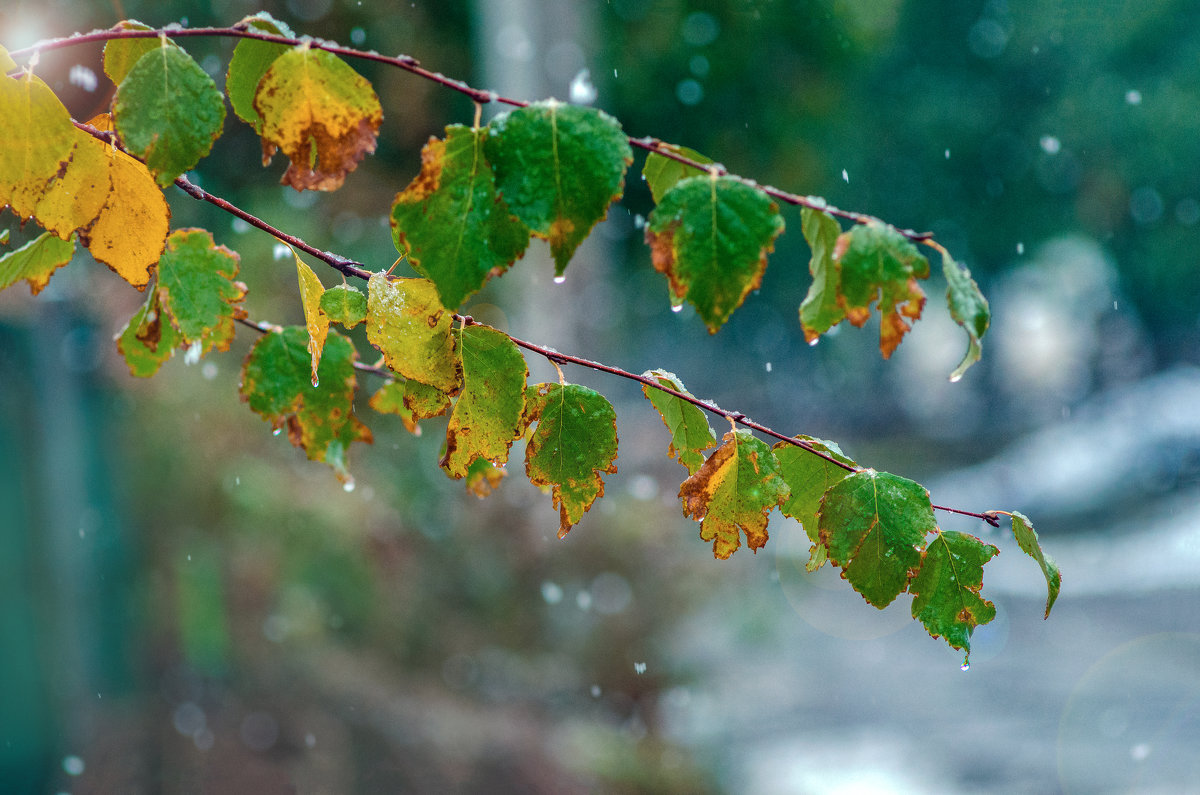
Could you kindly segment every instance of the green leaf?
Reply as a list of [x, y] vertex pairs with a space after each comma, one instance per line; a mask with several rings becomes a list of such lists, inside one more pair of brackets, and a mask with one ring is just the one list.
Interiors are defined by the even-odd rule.
[[553, 486], [553, 505], [560, 510], [559, 538], [563, 538], [604, 491], [603, 473], [615, 473], [617, 450], [616, 414], [610, 403], [598, 393], [581, 385], [543, 383], [527, 387], [523, 424], [538, 423], [526, 442], [526, 474], [535, 486]]
[[[276, 58], [290, 50], [288, 45], [241, 37], [234, 49], [226, 76], [226, 90], [231, 105], [236, 115], [249, 124], [261, 135], [262, 117], [254, 106], [254, 98], [260, 81]], [[239, 24], [253, 31], [290, 37], [294, 37], [294, 32], [284, 23], [275, 19], [267, 12], [260, 12], [242, 20]]]
[[759, 286], [775, 239], [785, 227], [776, 205], [762, 192], [734, 178], [709, 175], [682, 180], [669, 190], [651, 214], [645, 233], [655, 269], [667, 276], [674, 305], [685, 299], [694, 306], [711, 333], [715, 333], [742, 302], [748, 293]]
[[841, 278], [839, 303], [850, 323], [861, 328], [870, 316], [870, 307], [875, 301], [881, 318], [880, 347], [884, 359], [889, 358], [911, 327], [910, 321], [920, 317], [926, 298], [917, 281], [929, 277], [929, 264], [912, 243], [894, 228], [873, 219], [865, 224], [858, 224], [838, 238], [834, 252]]
[[967, 268], [956, 262], [947, 252], [943, 250], [943, 271], [947, 284], [947, 302], [951, 316], [968, 334], [968, 349], [962, 360], [948, 378], [953, 382], [959, 381], [967, 369], [981, 358], [981, 340], [990, 325], [990, 311], [988, 303]]
[[382, 120], [382, 108], [372, 85], [336, 55], [304, 45], [289, 50], [275, 59], [258, 83], [253, 104], [262, 121], [261, 131], [264, 162], [268, 162], [278, 148], [292, 161], [280, 181], [299, 190], [336, 190], [364, 156], [375, 150], [377, 133]]
[[626, 170], [632, 162], [632, 151], [618, 121], [598, 110], [548, 100], [493, 118], [485, 145], [486, 156], [492, 166], [500, 193], [513, 213], [538, 236], [549, 241], [558, 276], [562, 274], [574, 252], [596, 223], [603, 219], [610, 204], [622, 194]]
[[[826, 560], [827, 552], [820, 540], [818, 516], [821, 498], [830, 487], [847, 477], [851, 472], [801, 447], [781, 441], [772, 448], [780, 466], [780, 473], [790, 489], [790, 496], [780, 507], [781, 513], [800, 522], [812, 543], [807, 570], [814, 571]], [[796, 435], [810, 447], [852, 467], [856, 467], [855, 463], [844, 455], [836, 443], [802, 435]]]
[[530, 232], [508, 209], [496, 191], [494, 176], [482, 152], [488, 132], [455, 125], [446, 128], [446, 140], [431, 138], [422, 151], [422, 172], [396, 198], [390, 215], [395, 246], [418, 272], [435, 283], [444, 306], [456, 307], [481, 288], [490, 277], [504, 272], [526, 250]]
[[922, 556], [920, 570], [912, 580], [908, 590], [914, 595], [911, 612], [914, 619], [920, 620], [932, 637], [943, 637], [950, 646], [970, 652], [970, 638], [975, 627], [990, 622], [996, 615], [995, 604], [980, 597], [979, 593], [982, 583], [983, 565], [1000, 551], [997, 547], [984, 543], [974, 536], [952, 531], [942, 531], [932, 539]]
[[[106, 42], [104, 47], [103, 66], [105, 73], [115, 86], [119, 86], [140, 58], [146, 54], [162, 46], [163, 37], [113, 39]], [[113, 29], [119, 31], [150, 31], [152, 27], [136, 20], [126, 20], [116, 24]], [[169, 39], [165, 39], [169, 46], [177, 46]]]
[[346, 451], [353, 441], [371, 442], [372, 435], [352, 412], [356, 380], [353, 363], [358, 359], [353, 344], [346, 338], [332, 331], [327, 339], [319, 370], [319, 387], [312, 386], [307, 331], [304, 327], [292, 326], [266, 334], [255, 343], [243, 366], [240, 393], [249, 406], [277, 429], [286, 428], [289, 441], [304, 450], [310, 460], [323, 461], [333, 467], [340, 481], [351, 482], [346, 466]]
[[153, 289], [142, 306], [117, 336], [117, 346], [132, 374], [137, 377], [149, 377], [154, 375], [173, 354], [174, 350], [182, 344], [182, 337], [172, 325], [169, 316], [162, 311], [160, 292]]
[[162, 308], [180, 333], [184, 344], [201, 343], [205, 352], [215, 349], [227, 350], [235, 332], [235, 319], [244, 316], [239, 304], [245, 296], [246, 286], [233, 280], [238, 273], [239, 259], [237, 254], [226, 247], [216, 245], [211, 234], [204, 229], [180, 229], [170, 235], [158, 265], [159, 273], [156, 291], [160, 294]]
[[1021, 550], [1038, 562], [1046, 579], [1048, 592], [1044, 615], [1047, 619], [1052, 607], [1058, 597], [1061, 586], [1061, 574], [1054, 560], [1042, 551], [1038, 536], [1030, 520], [1022, 514], [1014, 511], [1011, 515], [1012, 521], [1012, 530]]
[[8, 203], [18, 217], [25, 218], [32, 216], [46, 186], [58, 173], [71, 154], [77, 134], [67, 110], [54, 93], [41, 79], [28, 72], [17, 79], [0, 75], [0, 119], [4, 119], [4, 140], [0, 150], [0, 207]]
[[454, 393], [459, 385], [459, 375], [456, 364], [455, 345], [451, 331], [452, 315], [440, 304], [434, 284], [424, 279], [390, 279], [384, 272], [372, 274], [368, 284], [367, 336], [370, 343], [382, 352], [388, 367], [407, 378], [422, 382], [448, 393]]
[[[705, 413], [697, 406], [671, 394], [643, 385], [643, 393], [658, 412], [672, 437], [668, 452], [671, 457], [676, 458], [693, 476], [705, 462], [701, 451], [716, 447], [717, 440], [711, 429]], [[675, 374], [662, 370], [649, 370], [642, 375], [683, 394], [691, 395]]]
[[10, 230], [6, 228], [0, 231], [0, 245], [7, 245], [10, 241]]
[[506, 335], [488, 326], [473, 325], [459, 331], [459, 345], [462, 379], [462, 388], [448, 422], [446, 451], [439, 464], [452, 478], [464, 478], [472, 463], [481, 458], [499, 464], [507, 461], [510, 445], [522, 435], [527, 369], [525, 361], [519, 350]]
[[367, 298], [361, 291], [351, 285], [343, 283], [328, 289], [323, 292], [320, 299], [320, 309], [328, 316], [331, 321], [340, 323], [347, 329], [352, 328], [365, 321], [367, 312]]
[[[643, 176], [650, 190], [655, 204], [660, 203], [664, 194], [680, 180], [690, 177], [704, 175], [706, 171], [686, 164], [656, 152], [650, 152], [643, 167]], [[687, 147], [663, 143], [663, 148], [699, 163], [708, 164], [714, 163], [711, 159]]]
[[435, 417], [444, 414], [451, 404], [451, 397], [445, 392], [414, 380], [394, 380], [387, 383], [370, 398], [369, 405], [378, 412], [395, 414], [400, 416], [407, 430], [415, 436], [422, 435], [418, 420]]
[[800, 319], [806, 340], [811, 344], [846, 316], [838, 299], [841, 283], [839, 264], [832, 257], [841, 229], [837, 221], [826, 212], [805, 207], [802, 211], [802, 228], [804, 236], [812, 252], [809, 268], [813, 279], [806, 296], [800, 307]]
[[65, 241], [49, 232], [45, 232], [35, 239], [12, 251], [0, 256], [0, 291], [23, 279], [27, 282], [33, 295], [37, 294], [46, 286], [54, 271], [70, 262], [75, 250], [75, 243], [73, 239]]
[[224, 98], [210, 76], [182, 49], [164, 43], [138, 60], [118, 87], [113, 106], [114, 123], [126, 148], [147, 164], [160, 186], [165, 186], [193, 167], [208, 153], [221, 133], [225, 116]]
[[843, 576], [870, 604], [883, 609], [907, 588], [911, 570], [918, 566], [926, 534], [938, 531], [928, 493], [920, 484], [891, 474], [867, 469], [848, 476], [828, 489], [821, 501], [818, 522], [821, 543], [827, 548], [829, 561], [843, 569]]
[[713, 542], [714, 557], [727, 560], [741, 544], [740, 537], [743, 532], [752, 551], [763, 547], [768, 539], [767, 528], [769, 511], [789, 497], [788, 485], [781, 476], [779, 463], [769, 447], [746, 431], [730, 431], [723, 437], [721, 446], [709, 456], [701, 468], [681, 485], [679, 492], [684, 514], [702, 522], [701, 539]]

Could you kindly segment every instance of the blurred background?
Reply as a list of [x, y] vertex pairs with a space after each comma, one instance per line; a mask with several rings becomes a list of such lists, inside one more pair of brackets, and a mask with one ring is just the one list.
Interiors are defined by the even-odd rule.
[[[1062, 598], [1043, 622], [1044, 579], [1007, 533], [943, 513], [940, 522], [1000, 546], [983, 584], [999, 615], [975, 634], [971, 666], [908, 617], [909, 596], [877, 612], [826, 569], [806, 576], [807, 541], [800, 526], [775, 514], [767, 548], [716, 562], [675, 496], [685, 471], [666, 457], [667, 431], [635, 386], [569, 367], [567, 378], [600, 389], [617, 407], [621, 452], [604, 497], [563, 542], [549, 498], [524, 482], [519, 444], [501, 489], [481, 502], [436, 468], [445, 420], [426, 421], [420, 438], [364, 405], [378, 383], [361, 379], [358, 410], [377, 441], [351, 450], [352, 491], [287, 443], [237, 399], [240, 366], [252, 336], [190, 367], [178, 355], [151, 381], [131, 378], [112, 341], [142, 297], [84, 255], [34, 300], [20, 284], [0, 294], [0, 770], [5, 792], [728, 792], [732, 793], [1187, 792], [1200, 776], [1200, 372], [1195, 367], [1200, 336], [1200, 6], [1186, 0], [611, 0], [586, 4], [564, 0], [8, 1], [0, 11], [0, 41], [10, 49], [133, 17], [149, 24], [225, 25], [264, 9], [299, 32], [421, 61], [426, 67], [521, 100], [555, 96], [607, 109], [635, 136], [651, 135], [704, 152], [739, 174], [917, 229], [930, 229], [972, 271], [992, 303], [984, 360], [955, 385], [946, 380], [966, 345], [931, 278], [926, 316], [889, 362], [879, 360], [876, 326], [840, 329], [807, 347], [795, 314], [810, 281], [798, 213], [791, 209], [762, 286], [712, 338], [689, 307], [675, 315], [641, 238], [651, 201], [635, 162], [624, 199], [584, 245], [559, 286], [541, 242], [464, 310], [523, 338], [636, 371], [663, 366], [694, 392], [782, 431], [835, 439], [858, 462], [922, 481], [941, 505], [1025, 512], [1064, 571]], [[378, 148], [334, 195], [280, 187], [281, 158], [264, 171], [253, 132], [230, 114], [223, 137], [191, 176], [206, 188], [313, 244], [384, 269], [396, 259], [387, 220], [392, 198], [418, 171], [421, 144], [473, 115], [467, 100], [400, 71], [353, 63], [377, 87], [386, 112]], [[302, 323], [293, 265], [264, 234], [171, 190], [172, 227], [202, 226], [239, 254], [252, 319]], [[44, 54], [37, 69], [82, 120], [107, 107], [111, 94], [92, 44]], [[180, 42], [220, 83], [233, 42], [188, 38]], [[532, 382], [556, 377], [547, 362], [529, 359]], [[14, 248], [33, 234], [5, 213]]]

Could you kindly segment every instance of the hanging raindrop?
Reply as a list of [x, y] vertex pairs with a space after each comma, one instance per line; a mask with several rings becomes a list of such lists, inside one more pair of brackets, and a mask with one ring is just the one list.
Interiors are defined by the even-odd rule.
[[566, 279], [565, 275], [559, 274], [561, 275], [556, 275], [553, 279], [554, 284], [561, 284], [565, 283]]

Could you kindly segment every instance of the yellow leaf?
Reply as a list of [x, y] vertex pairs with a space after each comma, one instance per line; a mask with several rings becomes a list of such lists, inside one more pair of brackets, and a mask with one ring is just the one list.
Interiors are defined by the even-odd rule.
[[325, 290], [319, 279], [309, 266], [300, 259], [293, 249], [298, 275], [299, 285], [309, 338], [308, 347], [311, 357], [311, 379], [314, 387], [319, 385], [317, 372], [330, 324], [329, 318], [320, 307], [321, 298]]
[[78, 229], [88, 226], [99, 214], [107, 202], [112, 188], [107, 147], [101, 142], [76, 128], [74, 132], [75, 143], [66, 165], [46, 187], [35, 208], [34, 215], [40, 225], [66, 240]]
[[281, 181], [299, 190], [336, 190], [364, 156], [375, 150], [377, 132], [382, 120], [381, 105], [370, 83], [340, 59], [330, 53], [303, 45], [278, 57], [260, 80], [254, 99], [254, 108], [261, 115], [264, 162], [268, 162], [278, 148], [292, 161]]
[[143, 289], [150, 281], [150, 270], [158, 261], [164, 248], [169, 228], [170, 211], [164, 196], [145, 165], [122, 152], [114, 151], [109, 161], [109, 172], [112, 188], [107, 201], [96, 219], [85, 229], [79, 230], [80, 238], [96, 260], [102, 262], [135, 287]]
[[76, 131], [65, 108], [51, 89], [39, 78], [28, 73], [19, 79], [0, 76], [0, 117], [4, 123], [4, 142], [0, 149], [0, 206], [10, 204], [18, 217], [27, 218], [33, 215], [38, 200], [47, 183], [54, 178], [71, 153]]

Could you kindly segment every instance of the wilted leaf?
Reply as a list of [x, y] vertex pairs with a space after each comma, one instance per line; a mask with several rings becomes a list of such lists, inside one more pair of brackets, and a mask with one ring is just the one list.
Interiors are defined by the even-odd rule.
[[409, 380], [394, 380], [387, 383], [370, 398], [369, 404], [371, 408], [381, 413], [392, 413], [400, 416], [407, 430], [414, 435], [421, 436], [421, 430], [417, 421], [442, 415], [451, 406], [451, 398], [447, 393], [417, 381]]
[[347, 330], [365, 321], [367, 312], [367, 297], [355, 287], [342, 283], [324, 291], [320, 298], [320, 308], [328, 317], [331, 321], [341, 323]]
[[790, 490], [781, 475], [779, 463], [769, 447], [746, 431], [730, 431], [724, 436], [720, 447], [710, 455], [701, 468], [681, 485], [679, 495], [682, 501], [684, 515], [701, 521], [701, 539], [713, 542], [714, 557], [726, 560], [741, 544], [740, 535], [744, 533], [749, 547], [753, 550], [763, 547], [768, 539], [767, 528], [769, 511], [787, 499]]
[[440, 303], [432, 283], [424, 279], [390, 279], [384, 272], [372, 274], [368, 283], [367, 338], [382, 353], [389, 368], [407, 378], [422, 382], [448, 393], [454, 393], [459, 385], [459, 375], [456, 364], [455, 345], [451, 330], [452, 316]]
[[289, 440], [304, 450], [310, 460], [323, 461], [333, 467], [340, 480], [349, 480], [345, 454], [352, 441], [372, 441], [371, 433], [352, 412], [356, 380], [353, 364], [357, 357], [352, 342], [333, 331], [329, 334], [319, 368], [319, 387], [312, 386], [307, 331], [303, 327], [291, 326], [265, 335], [256, 342], [243, 366], [240, 393], [249, 406], [277, 429], [286, 428]]
[[1020, 548], [1037, 562], [1041, 568], [1047, 583], [1048, 592], [1044, 616], [1048, 618], [1050, 611], [1058, 596], [1061, 586], [1061, 574], [1054, 560], [1042, 551], [1038, 536], [1030, 520], [1018, 512], [1013, 512], [1011, 516], [1012, 520], [1012, 530]]
[[975, 627], [990, 622], [996, 615], [995, 604], [980, 597], [979, 593], [982, 583], [983, 565], [999, 552], [997, 548], [967, 534], [943, 531], [936, 535], [923, 553], [919, 571], [908, 588], [914, 596], [911, 609], [913, 618], [920, 620], [932, 637], [943, 637], [950, 646], [970, 652], [970, 636]]
[[[780, 507], [781, 513], [800, 522], [812, 544], [807, 569], [812, 572], [828, 558], [820, 538], [818, 516], [821, 498], [829, 488], [849, 475], [851, 471], [837, 465], [798, 446], [780, 441], [772, 449], [780, 465], [780, 473], [790, 489], [790, 496]], [[855, 463], [844, 455], [836, 443], [798, 434], [795, 438], [805, 441], [810, 448], [820, 451], [851, 467], [856, 467]]]
[[297, 270], [302, 304], [309, 336], [309, 349], [311, 357], [311, 376], [313, 385], [316, 386], [318, 377], [317, 372], [324, 344], [331, 321], [321, 308], [321, 301], [325, 290], [319, 279], [309, 266], [301, 260], [293, 249]]
[[553, 487], [553, 505], [560, 510], [559, 538], [563, 538], [604, 491], [603, 473], [615, 473], [617, 450], [616, 415], [610, 403], [599, 393], [580, 385], [544, 383], [528, 386], [523, 424], [537, 423], [526, 444], [526, 472], [533, 485]]
[[[658, 412], [672, 437], [668, 452], [670, 456], [677, 459], [692, 475], [704, 464], [703, 451], [716, 446], [717, 442], [704, 412], [693, 404], [662, 391], [643, 385], [643, 392]], [[651, 370], [642, 374], [661, 384], [683, 394], [690, 394], [675, 374], [661, 370]]]
[[87, 226], [97, 217], [108, 199], [111, 187], [107, 149], [103, 143], [76, 128], [74, 146], [66, 163], [48, 184], [37, 202], [34, 214], [39, 224], [65, 240], [69, 238], [79, 229]]
[[889, 358], [911, 327], [911, 321], [920, 317], [926, 298], [917, 281], [929, 277], [929, 263], [917, 250], [914, 245], [894, 228], [873, 220], [864, 224], [858, 224], [838, 238], [833, 255], [837, 262], [841, 280], [839, 303], [849, 321], [856, 326], [863, 326], [869, 317], [871, 304], [876, 302], [881, 319], [880, 348], [884, 358]]
[[802, 211], [802, 228], [804, 236], [812, 252], [809, 268], [813, 279], [806, 296], [800, 307], [800, 318], [806, 341], [812, 343], [822, 334], [845, 318], [845, 311], [839, 301], [841, 283], [840, 266], [832, 257], [841, 229], [837, 221], [826, 212], [804, 207]]
[[748, 293], [759, 286], [775, 239], [785, 227], [776, 205], [763, 193], [734, 178], [709, 175], [681, 180], [665, 194], [662, 201], [651, 213], [645, 234], [655, 269], [668, 277], [673, 304], [685, 299], [694, 306], [711, 333], [716, 333]]
[[146, 166], [123, 152], [114, 151], [109, 159], [109, 173], [112, 189], [99, 215], [87, 228], [79, 231], [80, 239], [96, 260], [105, 264], [135, 287], [144, 288], [150, 280], [150, 270], [158, 261], [165, 244], [169, 227], [170, 211], [165, 199]]
[[496, 489], [507, 474], [507, 470], [503, 467], [496, 466], [486, 459], [477, 457], [468, 468], [465, 480], [465, 485], [468, 492], [481, 499], [487, 497]]
[[382, 120], [382, 108], [371, 84], [335, 55], [301, 44], [276, 58], [258, 83], [253, 105], [261, 118], [264, 160], [268, 161], [278, 148], [292, 161], [281, 181], [299, 190], [336, 190], [364, 156], [375, 150], [377, 132]]
[[207, 230], [191, 228], [176, 231], [169, 236], [159, 264], [157, 291], [160, 295], [162, 308], [180, 333], [184, 344], [201, 343], [204, 352], [214, 349], [227, 350], [235, 332], [235, 319], [244, 315], [239, 305], [245, 295], [246, 285], [232, 280], [238, 274], [239, 256], [226, 247], [216, 245], [211, 234]]
[[548, 100], [493, 118], [484, 148], [501, 194], [510, 209], [536, 235], [549, 241], [558, 274], [562, 274], [574, 252], [596, 223], [605, 217], [609, 205], [623, 193], [625, 171], [632, 162], [632, 151], [618, 121], [599, 110]]
[[[160, 37], [113, 39], [106, 42], [104, 47], [103, 66], [105, 73], [115, 86], [119, 86], [141, 57], [163, 45], [164, 39]], [[148, 31], [154, 28], [136, 20], [125, 20], [114, 25], [112, 29], [118, 31]], [[165, 39], [167, 46], [175, 46], [171, 39]]]
[[456, 308], [492, 276], [502, 273], [523, 253], [528, 243], [529, 230], [512, 214], [497, 193], [493, 174], [483, 154], [483, 143], [489, 132], [456, 125], [447, 127], [444, 141], [432, 137], [422, 150], [422, 172], [396, 197], [390, 217], [396, 249], [406, 255], [411, 265], [436, 285], [443, 305]]
[[212, 79], [184, 49], [164, 44], [142, 56], [119, 85], [113, 104], [113, 120], [127, 150], [145, 162], [154, 174], [159, 185], [166, 186], [208, 154], [222, 129], [225, 115], [224, 98]]
[[[290, 50], [290, 46], [248, 38], [241, 38], [235, 47], [227, 70], [226, 90], [230, 103], [237, 116], [254, 127], [256, 133], [261, 134], [262, 117], [254, 106], [254, 98], [260, 81], [276, 58]], [[289, 27], [266, 12], [260, 12], [242, 19], [241, 24], [253, 31], [290, 37], [295, 36]]]
[[75, 250], [74, 240], [63, 240], [49, 232], [45, 232], [37, 238], [14, 250], [0, 256], [0, 291], [23, 279], [27, 282], [33, 295], [38, 294], [47, 284], [54, 271], [70, 262]]
[[72, 124], [68, 112], [51, 89], [31, 72], [16, 79], [0, 75], [0, 119], [4, 119], [4, 139], [0, 151], [0, 208], [7, 203], [20, 218], [32, 216], [45, 187], [58, 173], [61, 166], [69, 158], [75, 142], [76, 129]]
[[138, 377], [151, 377], [173, 355], [173, 351], [182, 344], [182, 337], [162, 310], [159, 291], [153, 290], [148, 296], [146, 301], [117, 336], [117, 346], [132, 374]]
[[870, 604], [883, 609], [907, 588], [910, 571], [918, 567], [926, 535], [937, 530], [928, 493], [919, 483], [867, 468], [848, 476], [828, 489], [821, 501], [818, 523], [821, 543], [827, 548], [829, 561], [843, 569], [843, 576]]
[[981, 340], [988, 328], [990, 321], [990, 311], [988, 303], [976, 283], [971, 277], [969, 270], [951, 258], [948, 252], [943, 251], [943, 271], [947, 284], [947, 301], [951, 316], [968, 334], [968, 349], [960, 363], [949, 377], [951, 381], [958, 381], [969, 367], [981, 358]]
[[[643, 167], [643, 175], [655, 203], [661, 202], [663, 195], [680, 180], [690, 177], [706, 175], [706, 171], [686, 164], [655, 152], [650, 152]], [[671, 144], [662, 144], [662, 147], [699, 163], [712, 164], [711, 159], [689, 148]]]
[[519, 350], [506, 335], [488, 326], [472, 325], [461, 330], [459, 341], [462, 381], [462, 389], [456, 401], [448, 423], [446, 451], [439, 464], [453, 478], [464, 478], [473, 462], [481, 458], [496, 463], [506, 462], [512, 441], [520, 437], [524, 426], [521, 421], [525, 405], [527, 366]]

